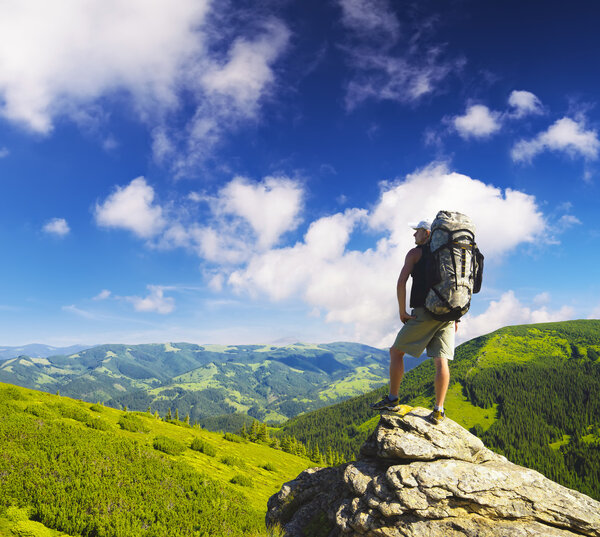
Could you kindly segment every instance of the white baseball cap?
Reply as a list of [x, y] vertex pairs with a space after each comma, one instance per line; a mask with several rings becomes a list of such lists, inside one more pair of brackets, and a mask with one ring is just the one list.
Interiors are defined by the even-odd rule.
[[431, 227], [431, 226], [430, 222], [426, 220], [422, 220], [417, 224], [410, 224], [411, 228], [416, 230], [420, 229], [424, 229], [430, 231]]

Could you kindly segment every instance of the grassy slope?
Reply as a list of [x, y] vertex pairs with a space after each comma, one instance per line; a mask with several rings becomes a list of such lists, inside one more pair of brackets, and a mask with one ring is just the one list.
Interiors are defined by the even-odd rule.
[[[153, 439], [157, 436], [165, 436], [189, 446], [180, 456], [160, 454], [164, 458], [178, 461], [187, 467], [189, 471], [201, 473], [224, 488], [234, 496], [243, 498], [242, 503], [249, 507], [258, 521], [263, 521], [268, 498], [280, 489], [282, 483], [295, 477], [304, 469], [313, 465], [309, 460], [258, 444], [246, 442], [238, 443], [225, 440], [221, 434], [165, 422], [145, 413], [128, 413], [110, 408], [0, 383], [0, 421], [6, 412], [10, 412], [12, 418], [21, 413], [24, 419], [38, 418], [38, 422], [51, 420], [66, 425], [80, 437], [88, 435], [106, 435], [111, 439], [131, 440], [141, 447], [158, 454], [152, 447]], [[127, 414], [136, 416], [144, 425], [148, 432], [132, 432], [121, 429], [118, 423], [121, 417]], [[188, 448], [195, 437], [216, 448], [217, 456], [210, 456]], [[101, 420], [106, 431], [91, 430], [89, 426], [84, 425], [84, 420]], [[237, 475], [252, 480], [252, 487], [231, 484], [230, 480]], [[0, 532], [6, 532], [11, 523], [5, 514], [0, 520]], [[70, 413], [78, 418], [74, 419], [60, 416]], [[270, 471], [263, 468], [268, 462], [272, 466]], [[53, 479], [50, 475], [39, 479]], [[0, 422], [0, 447], [2, 442]], [[149, 490], [147, 495], [152, 495], [153, 491]]]

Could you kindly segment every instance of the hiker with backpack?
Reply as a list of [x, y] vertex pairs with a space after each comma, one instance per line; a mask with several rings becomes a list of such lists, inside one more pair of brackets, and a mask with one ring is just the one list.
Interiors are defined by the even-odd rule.
[[[399, 405], [398, 392], [404, 372], [404, 353], [417, 357], [427, 350], [427, 356], [434, 359], [436, 371], [434, 380], [435, 396], [435, 406], [429, 418], [434, 423], [438, 423], [445, 418], [444, 402], [450, 379], [448, 360], [453, 360], [455, 332], [460, 317], [469, 310], [471, 294], [480, 290], [483, 265], [483, 257], [477, 248], [474, 238], [474, 226], [466, 216], [456, 212], [440, 211], [432, 225], [424, 220], [413, 226], [416, 246], [408, 252], [397, 283], [397, 295], [400, 319], [403, 325], [390, 349], [390, 391], [388, 396], [370, 406], [376, 410], [392, 410]], [[409, 304], [412, 309], [409, 315], [406, 309], [406, 286], [409, 275], [413, 278]]]

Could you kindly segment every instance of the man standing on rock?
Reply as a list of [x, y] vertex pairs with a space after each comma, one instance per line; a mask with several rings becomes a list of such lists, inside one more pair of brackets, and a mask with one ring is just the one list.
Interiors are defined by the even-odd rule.
[[[433, 318], [424, 307], [426, 296], [429, 290], [426, 270], [427, 260], [430, 255], [429, 243], [431, 226], [428, 221], [423, 220], [413, 227], [416, 246], [408, 252], [397, 283], [397, 295], [400, 319], [404, 324], [390, 350], [390, 393], [380, 401], [371, 405], [374, 410], [395, 409], [398, 405], [398, 392], [404, 372], [404, 353], [417, 357], [427, 348], [427, 356], [434, 359], [436, 370], [434, 382], [435, 392], [435, 407], [429, 418], [434, 424], [444, 419], [445, 414], [443, 406], [450, 379], [448, 361], [454, 358], [454, 341], [456, 326], [455, 321], [440, 321]], [[412, 309], [410, 316], [406, 310], [406, 285], [409, 275], [413, 278], [409, 305]]]

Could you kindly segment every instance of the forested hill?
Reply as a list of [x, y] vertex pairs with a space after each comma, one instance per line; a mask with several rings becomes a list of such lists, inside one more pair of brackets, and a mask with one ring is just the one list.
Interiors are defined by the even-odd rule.
[[0, 362], [0, 381], [81, 399], [91, 402], [99, 401], [116, 408], [126, 405], [130, 410], [145, 411], [149, 406], [163, 416], [170, 410], [184, 416], [188, 413], [192, 422], [208, 417], [237, 413], [245, 414], [262, 421], [282, 422], [298, 414], [344, 400], [383, 385], [388, 377], [388, 352], [361, 344], [340, 342], [320, 345], [298, 344], [281, 347], [257, 345], [218, 346], [177, 343], [133, 345], [102, 345], [74, 353], [43, 357], [20, 356]]
[[[451, 364], [451, 382], [445, 406], [448, 416], [481, 437], [487, 446], [506, 456], [513, 462], [538, 470], [551, 479], [600, 500], [600, 320], [579, 320], [566, 322], [511, 326], [469, 341], [457, 347], [455, 359]], [[283, 431], [303, 441], [317, 442], [323, 449], [330, 447], [351, 459], [379, 418], [368, 406], [387, 392], [387, 386], [370, 393], [293, 419], [283, 425]], [[405, 375], [399, 394], [401, 403], [432, 407], [434, 366], [429, 359]]]

